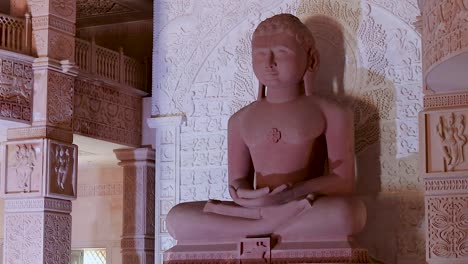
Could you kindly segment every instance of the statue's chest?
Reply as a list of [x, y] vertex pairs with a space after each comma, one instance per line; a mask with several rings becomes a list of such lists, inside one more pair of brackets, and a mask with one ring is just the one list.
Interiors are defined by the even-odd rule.
[[298, 107], [281, 108], [259, 107], [244, 118], [242, 126], [242, 135], [248, 146], [255, 146], [261, 144], [276, 144], [280, 143], [293, 144], [299, 144], [312, 141], [317, 138], [324, 132], [325, 122], [321, 112], [313, 107], [307, 108], [296, 106]]

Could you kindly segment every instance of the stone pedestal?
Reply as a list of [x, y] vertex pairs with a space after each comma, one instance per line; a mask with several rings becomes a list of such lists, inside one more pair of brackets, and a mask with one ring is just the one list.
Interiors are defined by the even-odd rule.
[[256, 264], [261, 263], [272, 264], [307, 263], [327, 263], [331, 264], [344, 263], [372, 263], [367, 250], [357, 247], [354, 243], [346, 242], [285, 242], [276, 244], [273, 240], [268, 237], [262, 238], [247, 238], [242, 240], [237, 243], [225, 243], [198, 245], [177, 245], [170, 249], [164, 253], [164, 264], [192, 264], [196, 263], [203, 264], [211, 263], [222, 264], [245, 264], [249, 263]]
[[154, 263], [155, 223], [155, 151], [150, 148], [138, 148], [134, 149], [123, 149], [113, 150], [120, 161], [119, 165], [124, 168], [123, 197], [123, 232], [121, 244], [122, 250], [122, 261], [126, 264], [149, 264]]

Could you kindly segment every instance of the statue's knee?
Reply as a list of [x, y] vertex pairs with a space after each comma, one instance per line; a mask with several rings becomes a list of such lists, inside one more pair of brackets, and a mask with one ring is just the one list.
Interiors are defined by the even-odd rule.
[[342, 204], [339, 206], [340, 210], [340, 217], [343, 221], [350, 235], [356, 234], [360, 232], [364, 228], [366, 221], [367, 216], [366, 209], [365, 205], [362, 200], [356, 197], [343, 197], [340, 202]]

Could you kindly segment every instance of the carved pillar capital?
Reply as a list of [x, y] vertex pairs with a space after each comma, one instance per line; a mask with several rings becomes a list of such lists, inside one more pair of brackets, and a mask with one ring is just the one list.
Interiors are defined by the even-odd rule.
[[123, 225], [123, 233], [121, 242], [123, 263], [138, 263], [145, 264], [154, 263], [155, 207], [155, 151], [151, 148], [140, 148], [118, 149], [114, 150], [116, 157], [120, 160], [119, 165], [124, 168], [124, 180]]

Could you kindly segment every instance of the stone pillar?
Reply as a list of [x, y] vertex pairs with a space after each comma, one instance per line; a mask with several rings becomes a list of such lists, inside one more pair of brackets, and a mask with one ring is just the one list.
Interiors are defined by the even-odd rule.
[[75, 39], [76, 0], [27, 0], [27, 12], [31, 13], [33, 27], [32, 40], [33, 52], [38, 58], [33, 61], [34, 78], [32, 120], [31, 126], [20, 128], [9, 129], [7, 133], [7, 141], [3, 146], [3, 161], [0, 191], [5, 200], [5, 217], [4, 263], [25, 264], [38, 263], [69, 263], [71, 250], [71, 200], [76, 199], [77, 183], [77, 146], [72, 144], [73, 138], [72, 126], [74, 81], [76, 74], [73, 64]]
[[134, 148], [130, 149], [120, 149], [114, 150], [117, 158], [122, 162], [118, 164], [124, 168], [123, 195], [123, 233], [121, 242], [122, 254], [122, 261], [126, 264], [149, 264], [154, 263], [155, 223], [155, 151], [150, 148]]
[[420, 115], [420, 171], [424, 179], [425, 188], [426, 239], [426, 260], [430, 264], [468, 263], [468, 132], [467, 126], [468, 114], [468, 76], [466, 72], [468, 66], [468, 2], [457, 0], [418, 0], [422, 13], [423, 74], [424, 78], [424, 110]]

